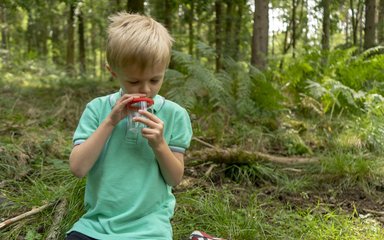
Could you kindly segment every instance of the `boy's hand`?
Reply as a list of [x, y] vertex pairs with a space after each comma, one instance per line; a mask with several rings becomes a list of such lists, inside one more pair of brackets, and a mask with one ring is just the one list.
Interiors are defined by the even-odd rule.
[[124, 94], [122, 97], [117, 100], [111, 112], [108, 117], [109, 117], [110, 123], [114, 126], [116, 126], [122, 119], [128, 115], [129, 111], [127, 107], [127, 104], [131, 102], [134, 98], [140, 97], [144, 97], [146, 95], [144, 94]]
[[134, 121], [140, 122], [146, 125], [147, 127], [142, 129], [142, 136], [147, 139], [151, 147], [155, 149], [161, 145], [161, 144], [165, 143], [163, 135], [163, 131], [164, 125], [163, 121], [153, 114], [147, 111], [143, 110], [139, 110], [139, 113], [145, 117], [136, 117], [135, 116]]

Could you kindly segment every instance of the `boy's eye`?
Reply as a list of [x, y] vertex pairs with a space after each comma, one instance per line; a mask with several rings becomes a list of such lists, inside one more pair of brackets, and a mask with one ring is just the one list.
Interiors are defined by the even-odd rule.
[[151, 83], [156, 83], [160, 81], [157, 79], [153, 79], [152, 78]]
[[132, 84], [136, 84], [140, 82], [138, 81], [128, 81], [128, 83]]

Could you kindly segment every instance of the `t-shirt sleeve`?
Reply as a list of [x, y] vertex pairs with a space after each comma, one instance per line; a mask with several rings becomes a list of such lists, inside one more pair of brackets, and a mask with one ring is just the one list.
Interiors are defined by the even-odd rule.
[[97, 110], [94, 105], [95, 101], [95, 100], [89, 103], [88, 103], [79, 121], [79, 123], [74, 134], [73, 139], [73, 144], [76, 145], [83, 143], [86, 139], [92, 135], [99, 125], [99, 115]]
[[192, 136], [192, 131], [191, 122], [188, 114], [186, 110], [182, 109], [175, 117], [175, 123], [174, 121], [171, 137], [169, 144], [171, 151], [176, 152], [184, 153], [186, 150], [190, 145], [191, 140]]

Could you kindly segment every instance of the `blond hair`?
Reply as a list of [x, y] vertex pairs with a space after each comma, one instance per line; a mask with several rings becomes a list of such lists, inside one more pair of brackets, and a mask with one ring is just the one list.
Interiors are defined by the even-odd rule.
[[149, 17], [137, 14], [130, 14], [125, 12], [121, 12], [109, 17], [110, 23], [108, 30], [108, 37], [106, 53], [107, 57], [107, 61], [112, 70], [116, 71], [121, 69], [128, 65], [134, 65], [143, 70], [149, 66], [157, 64], [164, 64], [165, 66], [169, 63], [171, 55], [171, 50], [173, 39], [164, 26]]

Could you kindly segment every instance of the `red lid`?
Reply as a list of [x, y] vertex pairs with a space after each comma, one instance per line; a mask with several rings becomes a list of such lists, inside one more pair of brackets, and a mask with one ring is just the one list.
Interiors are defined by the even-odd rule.
[[139, 98], [134, 98], [128, 105], [129, 108], [133, 109], [137, 109], [137, 107], [131, 105], [139, 102], [143, 102], [143, 101], [147, 102], [147, 107], [149, 107], [153, 105], [154, 103], [153, 99], [145, 97], [137, 97]]

